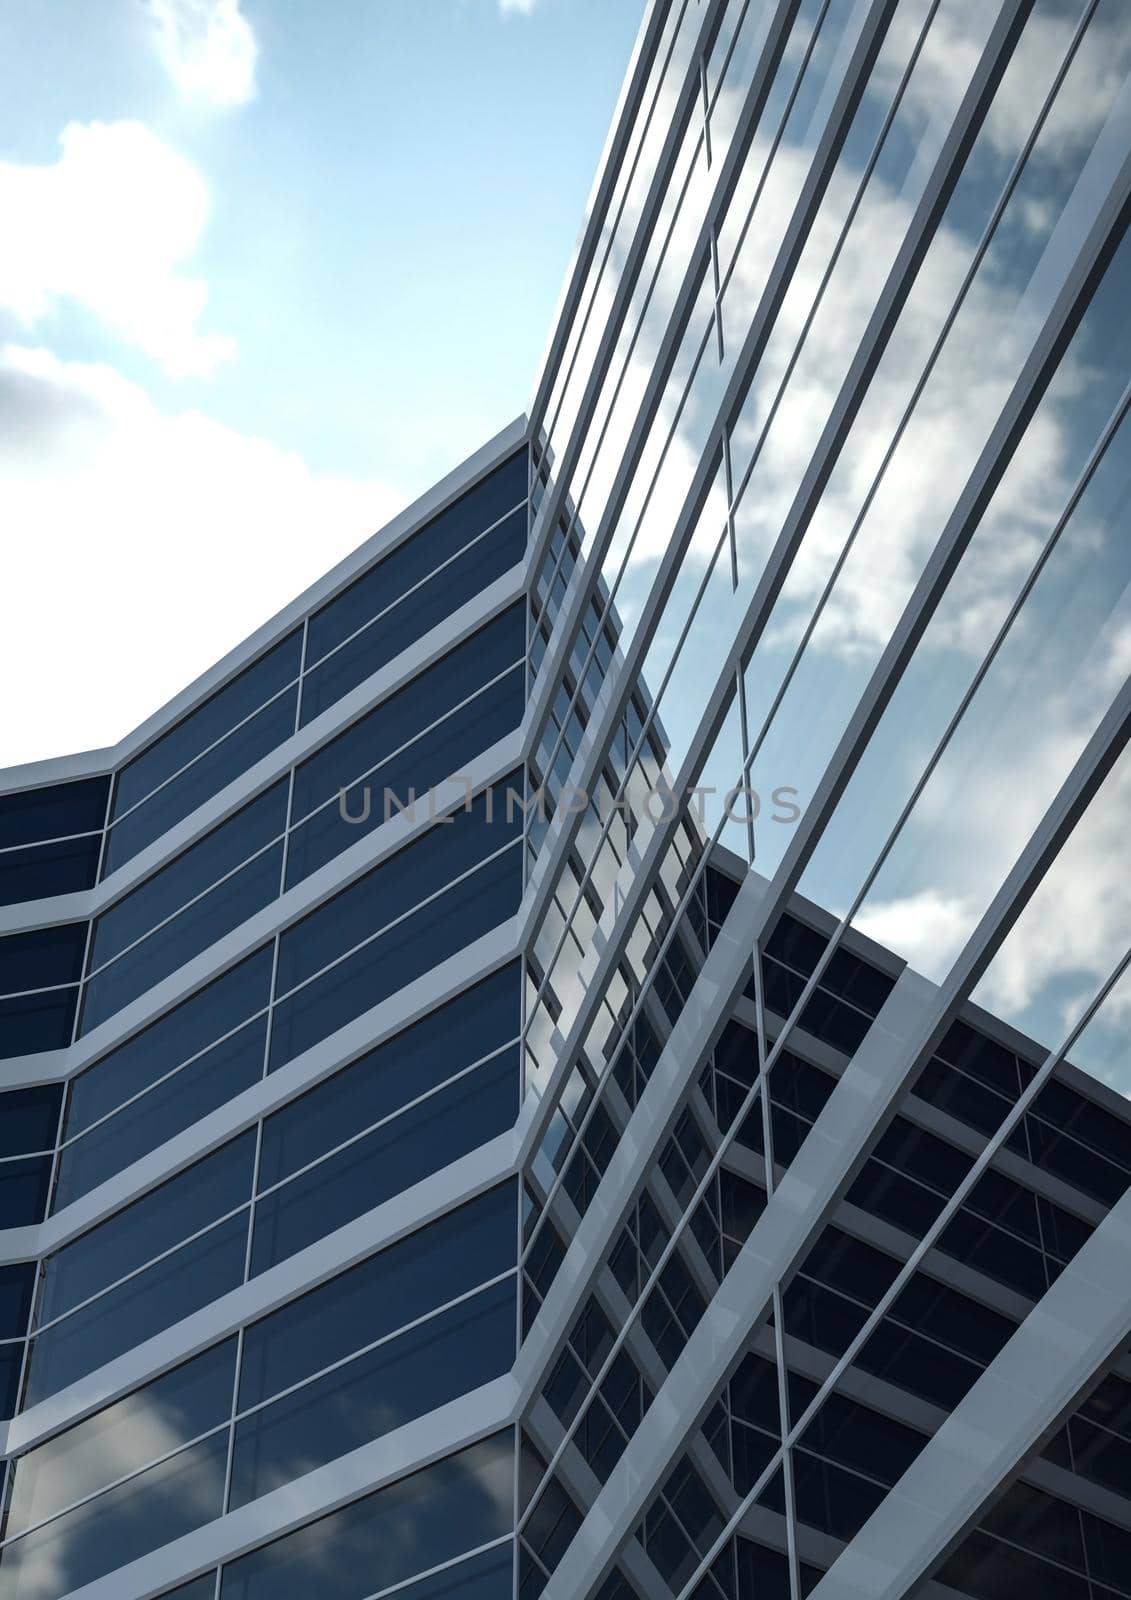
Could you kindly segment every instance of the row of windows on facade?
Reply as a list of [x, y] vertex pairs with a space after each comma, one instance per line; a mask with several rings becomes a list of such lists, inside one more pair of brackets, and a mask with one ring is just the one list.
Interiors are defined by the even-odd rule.
[[78, 923], [0, 939], [0, 996], [0, 1049], [4, 1055], [25, 1054], [69, 1044], [80, 979], [86, 969], [78, 1033], [87, 1033], [376, 828], [396, 815], [425, 820], [435, 808], [431, 787], [463, 770], [520, 724], [525, 696], [522, 605], [511, 609], [327, 745], [97, 918], [88, 943], [87, 923]]
[[[517, 910], [521, 893], [521, 807], [508, 805], [508, 794], [522, 796], [521, 774], [514, 773], [457, 814], [451, 826], [435, 828], [382, 863], [244, 961], [237, 968], [77, 1078], [65, 1132], [60, 1181], [68, 1200], [204, 1113], [269, 1071], [274, 1071], [498, 926]], [[6, 1174], [13, 1185], [6, 1226], [38, 1220], [46, 1169], [42, 1163]], [[194, 1064], [194, 1086], [169, 1087], [169, 1070], [189, 1061]], [[113, 1123], [94, 1122], [117, 1106], [126, 1114]], [[200, 1065], [202, 1050], [219, 1038], [214, 1058]], [[143, 1103], [135, 1097], [151, 1085], [158, 1093]]]
[[[519, 1100], [519, 966], [515, 961], [345, 1068], [45, 1259], [37, 1276], [34, 1264], [6, 1269], [9, 1290], [0, 1353], [8, 1415], [18, 1398], [22, 1370], [23, 1404], [33, 1405], [243, 1283], [247, 1261], [254, 1277], [513, 1128]], [[33, 1331], [26, 1363], [20, 1350], [34, 1282], [38, 1281]]]
[[239, 1346], [232, 1336], [13, 1461], [10, 1467], [0, 1560], [0, 1583], [14, 1596], [33, 1595], [48, 1563], [69, 1590], [381, 1436], [510, 1371], [516, 1339], [516, 1185], [511, 1180], [245, 1328]]

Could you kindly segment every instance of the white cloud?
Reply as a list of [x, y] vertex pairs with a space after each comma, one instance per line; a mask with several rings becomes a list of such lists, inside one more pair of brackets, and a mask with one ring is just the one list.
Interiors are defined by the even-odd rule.
[[0, 680], [8, 686], [0, 728], [0, 765], [113, 744], [381, 526], [404, 502], [389, 485], [314, 473], [296, 454], [228, 428], [196, 411], [162, 412], [143, 389], [106, 366], [64, 362], [43, 348], [0, 348], [0, 525], [5, 529], [5, 581], [0, 594]]
[[244, 105], [254, 95], [257, 48], [253, 29], [240, 11], [239, 0], [148, 0], [148, 6], [157, 28], [157, 45], [161, 60], [177, 88], [186, 99], [220, 105]]
[[512, 13], [530, 16], [539, 0], [499, 0], [500, 11], [504, 14]]
[[208, 188], [194, 167], [136, 121], [70, 123], [60, 135], [61, 155], [52, 166], [0, 163], [0, 213], [5, 219], [5, 247], [0, 256], [0, 303], [32, 328], [66, 302], [80, 304], [126, 341], [154, 357], [173, 375], [205, 375], [234, 352], [232, 339], [199, 330], [209, 291], [203, 280], [181, 274], [179, 267], [195, 246], [208, 219]]

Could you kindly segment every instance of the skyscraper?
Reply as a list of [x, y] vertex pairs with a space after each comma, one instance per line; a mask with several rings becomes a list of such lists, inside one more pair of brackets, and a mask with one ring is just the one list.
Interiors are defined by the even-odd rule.
[[657, 0], [648, 6], [530, 411], [117, 749], [4, 775], [0, 836], [0, 1304], [6, 1471], [1, 1600], [377, 1600], [755, 1600], [1131, 1596], [1131, 1114], [1128, 1109], [1131, 473], [1131, 18], [1124, 0]]

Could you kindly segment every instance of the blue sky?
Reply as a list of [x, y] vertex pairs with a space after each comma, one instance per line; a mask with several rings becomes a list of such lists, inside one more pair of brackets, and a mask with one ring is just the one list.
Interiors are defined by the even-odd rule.
[[1, 765], [113, 742], [525, 407], [643, 7], [640, 0], [85, 0], [6, 0], [0, 11], [0, 205], [9, 223], [0, 273], [0, 526], [9, 581], [0, 595]]

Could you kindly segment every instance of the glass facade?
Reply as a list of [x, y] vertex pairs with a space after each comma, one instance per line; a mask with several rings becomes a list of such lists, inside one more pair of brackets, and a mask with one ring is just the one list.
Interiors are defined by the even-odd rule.
[[860, 1600], [900, 1595], [1131, 1600], [1131, 1300], [1125, 1287], [1131, 1177], [1128, 572], [1131, 239], [1131, 16], [1122, 0], [657, 0], [650, 5], [530, 412], [103, 765], [8, 774], [0, 800], [0, 1594], [18, 1600], [381, 1600]]

